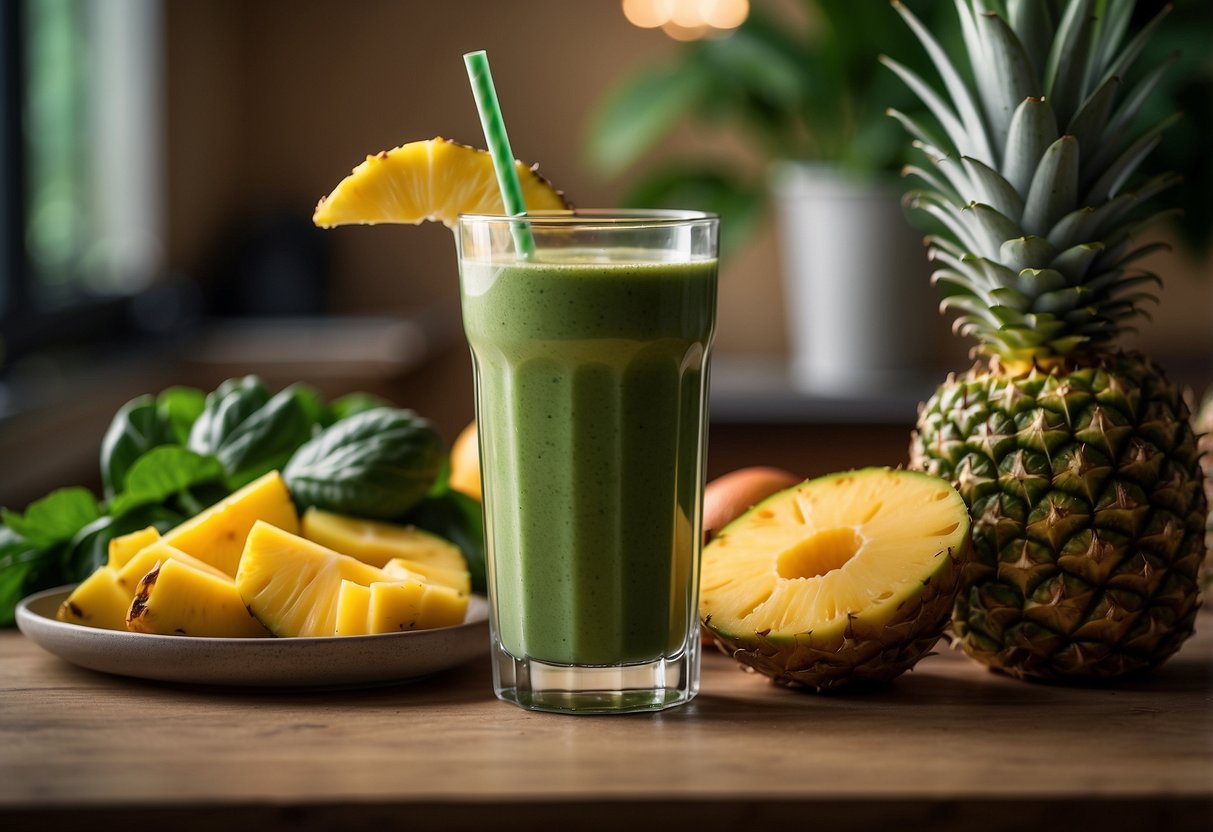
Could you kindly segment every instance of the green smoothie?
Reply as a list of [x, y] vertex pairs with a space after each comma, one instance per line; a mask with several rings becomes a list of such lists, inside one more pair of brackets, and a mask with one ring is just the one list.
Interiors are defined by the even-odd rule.
[[556, 664], [611, 665], [654, 661], [683, 644], [696, 621], [696, 585], [688, 579], [696, 554], [704, 460], [707, 356], [715, 319], [717, 261], [662, 262], [663, 252], [626, 250], [542, 252], [531, 261], [501, 264], [465, 259], [461, 264], [462, 309], [477, 376], [477, 405], [493, 607], [499, 640], [510, 655]]

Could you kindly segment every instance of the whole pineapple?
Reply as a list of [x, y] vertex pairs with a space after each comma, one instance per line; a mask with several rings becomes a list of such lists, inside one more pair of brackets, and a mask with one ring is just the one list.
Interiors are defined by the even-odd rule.
[[894, 111], [930, 164], [907, 169], [926, 184], [907, 196], [909, 203], [932, 214], [946, 232], [927, 238], [945, 308], [959, 311], [955, 331], [978, 338], [980, 363], [961, 377], [951, 376], [922, 408], [911, 446], [911, 465], [953, 481], [970, 508], [978, 567], [972, 585], [959, 597], [953, 618], [954, 632], [965, 652], [991, 667], [1019, 677], [1062, 680], [1105, 680], [1154, 666], [1173, 654], [1193, 631], [1207, 507], [1190, 413], [1179, 391], [1148, 358], [1116, 350], [1116, 338], [1141, 312], [1158, 278], [1131, 265], [1157, 246], [1134, 247], [1132, 238], [1145, 224], [1138, 207], [1179, 180], [1170, 173], [1124, 188], [1167, 124], [1133, 135], [1134, 118], [1166, 67], [1155, 67], [1125, 95], [1122, 81], [1159, 18], [1128, 39], [1132, 0], [1073, 0], [1062, 7], [1046, 0], [956, 0], [971, 83], [909, 10], [894, 4], [927, 50], [946, 89], [946, 97], [896, 61], [885, 62], [916, 92], [944, 131]]

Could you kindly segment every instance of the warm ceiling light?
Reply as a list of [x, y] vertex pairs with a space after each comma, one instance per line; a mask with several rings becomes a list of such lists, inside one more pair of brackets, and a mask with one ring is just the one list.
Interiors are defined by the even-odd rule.
[[622, 0], [623, 12], [628, 21], [641, 28], [660, 28], [673, 39], [687, 41], [718, 34], [736, 28], [747, 18], [749, 10], [749, 0]]
[[748, 16], [749, 8], [749, 0], [700, 0], [699, 5], [703, 21], [709, 26], [716, 29], [726, 30], [735, 28], [741, 25]]
[[703, 26], [705, 21], [701, 13], [699, 0], [676, 0], [669, 22], [684, 30], [694, 29]]
[[661, 26], [662, 31], [671, 38], [678, 41], [690, 41], [697, 40], [705, 36], [711, 29], [704, 25], [689, 27], [682, 26], [672, 21]]
[[673, 15], [675, 0], [622, 0], [622, 9], [627, 20], [634, 25], [641, 28], [657, 28], [667, 23]]

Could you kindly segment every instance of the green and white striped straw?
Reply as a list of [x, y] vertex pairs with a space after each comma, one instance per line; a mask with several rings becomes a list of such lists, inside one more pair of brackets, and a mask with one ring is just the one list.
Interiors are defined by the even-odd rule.
[[[512, 216], [525, 214], [527, 209], [517, 174], [513, 155], [493, 82], [486, 51], [480, 50], [464, 54], [464, 59], [478, 110], [483, 130], [498, 181], [506, 214]], [[525, 223], [513, 223], [513, 227], [516, 249], [526, 258], [530, 258], [535, 252], [534, 240], [529, 225]]]

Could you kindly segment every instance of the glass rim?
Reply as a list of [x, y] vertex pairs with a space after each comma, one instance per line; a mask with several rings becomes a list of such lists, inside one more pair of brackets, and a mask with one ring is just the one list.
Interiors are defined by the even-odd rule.
[[715, 223], [720, 220], [717, 214], [695, 210], [673, 209], [588, 209], [546, 210], [514, 215], [467, 213], [458, 214], [459, 224], [497, 223], [557, 228], [561, 227], [572, 228], [582, 227], [641, 228]]

